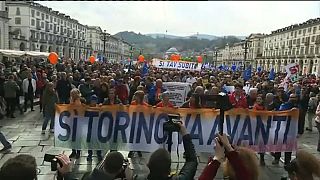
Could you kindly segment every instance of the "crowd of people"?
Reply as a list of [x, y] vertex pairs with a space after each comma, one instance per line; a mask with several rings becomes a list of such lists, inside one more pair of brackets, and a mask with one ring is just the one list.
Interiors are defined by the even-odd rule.
[[[304, 75], [296, 82], [283, 83], [286, 73], [278, 73], [271, 79], [268, 71], [253, 72], [249, 79], [243, 76], [242, 71], [224, 71], [212, 69], [205, 69], [199, 72], [159, 69], [149, 65], [148, 72], [142, 72], [142, 65], [138, 63], [129, 67], [119, 63], [97, 62], [93, 64], [86, 62], [65, 61], [54, 65], [44, 63], [34, 64], [29, 60], [18, 65], [10, 64], [5, 66], [0, 63], [0, 107], [7, 112], [2, 115], [11, 118], [15, 118], [15, 108], [19, 108], [21, 115], [30, 107], [34, 112], [34, 97], [40, 97], [40, 110], [43, 114], [42, 134], [45, 134], [50, 121], [49, 134], [54, 132], [54, 126], [55, 104], [59, 103], [66, 104], [85, 104], [92, 106], [121, 104], [126, 105], [139, 105], [176, 108], [170, 101], [168, 94], [163, 86], [163, 82], [185, 82], [190, 83], [191, 89], [181, 108], [219, 108], [215, 102], [206, 101], [200, 98], [203, 95], [215, 95], [223, 92], [228, 94], [230, 102], [233, 108], [243, 108], [264, 111], [280, 111], [299, 108], [298, 138], [303, 135], [305, 130], [312, 131], [316, 128], [319, 133], [319, 140], [317, 149], [320, 153], [320, 95], [319, 84], [320, 80], [313, 75]], [[224, 164], [224, 176], [230, 179], [247, 180], [257, 180], [259, 175], [257, 159], [254, 152], [246, 148], [233, 146], [229, 142], [226, 134], [216, 136], [215, 157], [209, 159], [208, 163], [199, 179], [214, 179], [220, 164]], [[299, 180], [304, 178], [312, 179], [310, 174], [320, 177], [320, 166], [316, 158], [304, 151], [297, 152], [297, 158], [291, 161], [291, 152], [285, 152], [285, 166], [291, 179]], [[0, 179], [18, 179], [23, 173], [31, 173], [27, 180], [36, 178], [36, 164], [26, 165], [26, 161], [33, 162], [35, 158], [26, 156], [11, 158], [0, 170]], [[193, 145], [189, 134], [183, 124], [179, 124], [183, 138], [186, 162], [180, 173], [170, 179], [193, 179], [197, 168], [197, 162], [196, 151]], [[122, 170], [124, 157], [113, 148], [108, 154], [102, 170], [95, 170], [87, 175], [82, 179], [114, 179]], [[147, 179], [168, 179], [171, 162], [170, 155], [165, 149], [159, 149], [152, 154], [147, 165], [150, 171]], [[70, 158], [80, 158], [81, 151], [73, 148], [71, 156], [60, 155], [56, 157], [65, 163], [57, 170], [67, 179], [70, 178]], [[0, 152], [6, 152], [12, 147], [0, 131], [0, 140], [4, 147]], [[274, 160], [271, 164], [279, 164], [281, 152], [273, 152]], [[21, 173], [12, 173], [14, 166], [28, 169]], [[265, 165], [264, 158], [264, 153], [260, 153], [260, 165]], [[102, 160], [103, 156], [101, 151], [96, 151], [98, 161]], [[91, 162], [93, 153], [89, 150], [87, 160]], [[24, 96], [24, 105], [22, 109], [20, 102], [20, 96]], [[133, 157], [135, 152], [130, 152], [128, 157]], [[305, 118], [309, 123], [305, 129]], [[230, 91], [229, 86], [234, 87], [234, 91]], [[137, 152], [141, 158], [142, 152]], [[313, 159], [309, 161], [303, 159]]]

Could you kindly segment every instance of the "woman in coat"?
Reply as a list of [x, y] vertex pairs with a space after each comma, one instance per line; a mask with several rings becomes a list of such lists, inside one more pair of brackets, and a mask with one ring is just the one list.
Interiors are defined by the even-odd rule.
[[44, 121], [42, 127], [42, 134], [45, 134], [45, 131], [48, 123], [50, 120], [50, 132], [53, 133], [54, 131], [54, 126], [55, 108], [55, 104], [58, 103], [58, 96], [55, 90], [54, 89], [54, 84], [51, 82], [49, 82], [46, 87], [43, 93], [42, 102], [44, 110]]

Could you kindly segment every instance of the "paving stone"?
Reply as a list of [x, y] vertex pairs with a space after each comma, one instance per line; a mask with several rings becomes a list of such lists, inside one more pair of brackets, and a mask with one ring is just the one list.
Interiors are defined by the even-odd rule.
[[32, 140], [28, 141], [24, 140], [18, 140], [14, 142], [13, 145], [16, 146], [35, 146], [39, 145], [40, 141], [36, 141]]
[[42, 146], [25, 146], [27, 147], [22, 147], [20, 151], [18, 152], [21, 153], [30, 153], [34, 152], [38, 153], [42, 151]]

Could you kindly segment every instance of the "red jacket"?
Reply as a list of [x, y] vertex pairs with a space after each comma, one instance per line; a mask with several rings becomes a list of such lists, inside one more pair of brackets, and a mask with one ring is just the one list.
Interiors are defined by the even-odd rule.
[[163, 102], [162, 101], [160, 102], [155, 106], [158, 107], [166, 107], [173, 108], [174, 107], [172, 103], [170, 102], [168, 102], [167, 106], [164, 106]]
[[123, 84], [121, 85], [116, 86], [116, 94], [120, 100], [121, 100], [122, 104], [126, 104], [126, 100], [128, 100], [128, 92], [127, 87]]
[[[230, 163], [235, 173], [236, 179], [239, 180], [251, 180], [253, 179], [251, 174], [249, 170], [245, 167], [244, 163], [240, 158], [238, 152], [234, 151], [231, 151], [227, 153], [226, 156]], [[220, 162], [211, 158], [210, 157], [208, 165], [206, 166], [201, 175], [199, 178], [199, 180], [213, 180], [215, 177], [217, 173], [217, 171], [220, 165]]]
[[232, 104], [234, 108], [248, 108], [247, 100], [245, 95], [243, 94], [241, 94], [239, 99], [238, 100], [237, 102], [235, 92], [233, 92], [233, 93], [229, 95], [229, 100], [231, 104]]

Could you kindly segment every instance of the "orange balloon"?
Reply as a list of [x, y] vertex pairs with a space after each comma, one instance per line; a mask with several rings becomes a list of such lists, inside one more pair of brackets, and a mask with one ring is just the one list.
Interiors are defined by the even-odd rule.
[[199, 56], [197, 57], [198, 63], [202, 63], [203, 59], [202, 60], [202, 56]]
[[145, 59], [143, 55], [139, 55], [138, 60], [140, 62], [144, 62]]
[[48, 57], [50, 63], [54, 65], [58, 63], [58, 56], [56, 52], [51, 52]]
[[94, 64], [95, 60], [95, 57], [94, 56], [90, 56], [89, 60], [91, 64]]

